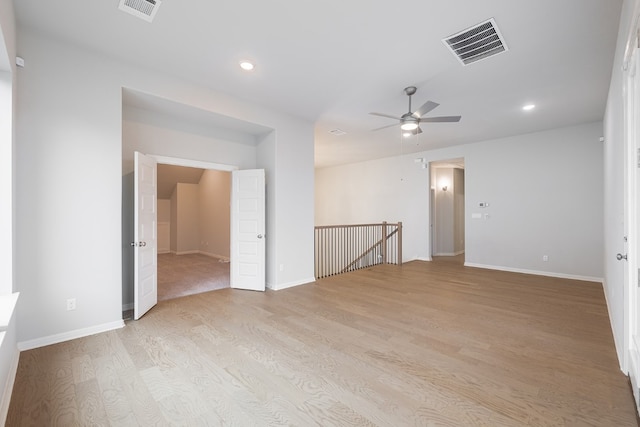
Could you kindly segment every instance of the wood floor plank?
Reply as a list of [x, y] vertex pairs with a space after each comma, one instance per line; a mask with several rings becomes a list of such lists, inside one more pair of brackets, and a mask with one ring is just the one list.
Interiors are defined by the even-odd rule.
[[78, 420], [82, 425], [91, 426], [101, 426], [108, 427], [110, 423], [104, 408], [100, 390], [96, 378], [84, 381], [76, 385], [75, 391], [78, 404], [79, 416]]
[[635, 408], [626, 377], [620, 372], [601, 284], [464, 267], [458, 262], [436, 260], [370, 268], [281, 291], [263, 293], [224, 289], [162, 302], [138, 321], [128, 321], [123, 329], [21, 353], [6, 425], [217, 426], [522, 426], [636, 426]]

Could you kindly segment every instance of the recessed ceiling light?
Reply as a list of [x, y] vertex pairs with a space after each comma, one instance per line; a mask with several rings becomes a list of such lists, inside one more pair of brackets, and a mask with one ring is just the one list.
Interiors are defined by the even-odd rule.
[[240, 66], [243, 70], [248, 71], [252, 71], [255, 67], [253, 63], [245, 60], [240, 62]]
[[535, 104], [527, 104], [522, 107], [522, 109], [525, 111], [530, 111], [536, 108]]

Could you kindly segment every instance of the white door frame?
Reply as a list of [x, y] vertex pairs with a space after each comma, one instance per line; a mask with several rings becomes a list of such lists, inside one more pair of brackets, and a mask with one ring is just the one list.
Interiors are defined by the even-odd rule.
[[156, 155], [150, 154], [146, 154], [146, 155], [155, 159], [158, 164], [162, 164], [180, 166], [197, 168], [204, 169], [224, 171], [232, 171], [241, 169], [237, 166], [203, 161], [188, 159]]
[[[241, 169], [237, 166], [203, 161], [188, 159], [165, 156], [150, 154], [145, 154], [146, 156], [155, 160], [157, 164], [162, 164], [178, 166], [189, 167], [211, 170], [225, 171], [229, 172]], [[156, 266], [157, 264], [157, 252], [156, 254]]]
[[639, 46], [640, 26], [638, 22], [640, 15], [640, 3], [637, 3], [634, 15], [634, 24], [631, 29], [625, 51], [623, 68], [624, 72], [624, 148], [625, 160], [624, 183], [624, 223], [627, 240], [625, 244], [625, 253], [627, 257], [624, 278], [624, 299], [626, 303], [624, 317], [624, 335], [623, 370], [628, 374], [631, 381], [634, 398], [637, 404], [640, 398], [640, 326], [639, 322], [640, 296], [638, 265], [638, 254], [640, 254], [640, 220], [639, 216], [640, 188], [640, 122], [640, 71], [640, 50]]

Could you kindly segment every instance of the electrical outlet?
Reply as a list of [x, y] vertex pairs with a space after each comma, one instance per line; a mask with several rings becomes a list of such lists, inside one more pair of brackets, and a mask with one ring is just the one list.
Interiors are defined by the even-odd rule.
[[76, 309], [76, 299], [74, 298], [69, 298], [71, 299], [67, 299], [67, 311], [71, 311]]
[[548, 255], [543, 255], [542, 259], [543, 261], [544, 262], [548, 262], [549, 258]]

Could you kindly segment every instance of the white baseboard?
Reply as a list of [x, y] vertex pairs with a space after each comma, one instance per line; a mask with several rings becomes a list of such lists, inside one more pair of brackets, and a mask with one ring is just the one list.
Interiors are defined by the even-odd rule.
[[638, 359], [638, 354], [637, 349], [629, 349], [629, 369], [628, 376], [631, 383], [632, 392], [636, 409], [640, 409], [640, 384], [638, 384], [638, 377], [637, 373], [639, 372]]
[[18, 350], [24, 351], [71, 340], [117, 329], [124, 327], [124, 320], [118, 320], [113, 322], [112, 322], [85, 328], [48, 336], [26, 341], [18, 342]]
[[499, 266], [492, 265], [488, 265], [465, 262], [464, 267], [471, 267], [495, 270], [527, 274], [550, 277], [560, 278], [601, 283], [603, 283], [603, 278], [567, 274], [561, 273], [532, 270], [523, 269]]
[[11, 398], [16, 376], [18, 367], [20, 353], [16, 347], [15, 351], [14, 356], [9, 367], [9, 370], [6, 382], [3, 389], [2, 400], [0, 403], [0, 424], [5, 425], [8, 414], [10, 403]]
[[315, 282], [316, 279], [312, 277], [313, 278], [304, 279], [304, 280], [285, 283], [276, 285], [268, 284], [267, 283], [267, 288], [268, 288], [275, 291], [283, 290], [289, 288], [301, 285], [309, 284]]
[[175, 253], [177, 255], [183, 255], [194, 254], [198, 254], [201, 252], [198, 250], [190, 250], [191, 251], [172, 252]]
[[160, 249], [159, 247], [157, 254], [167, 254], [172, 252], [168, 249]]
[[229, 257], [211, 253], [203, 251], [199, 251], [200, 254], [203, 255], [221, 260], [224, 262], [229, 262], [230, 260], [230, 258]]
[[[619, 339], [614, 332], [613, 336], [616, 353], [621, 371], [626, 375], [629, 375], [629, 365], [628, 350], [624, 348], [624, 345], [618, 341]], [[603, 280], [603, 292], [605, 297], [605, 301], [607, 308], [607, 313], [613, 313], [612, 306], [610, 305], [609, 298], [607, 291], [608, 288], [606, 284], [606, 280]], [[612, 331], [616, 330], [613, 323], [613, 319], [611, 315], [606, 317], [608, 317], [610, 325]]]

